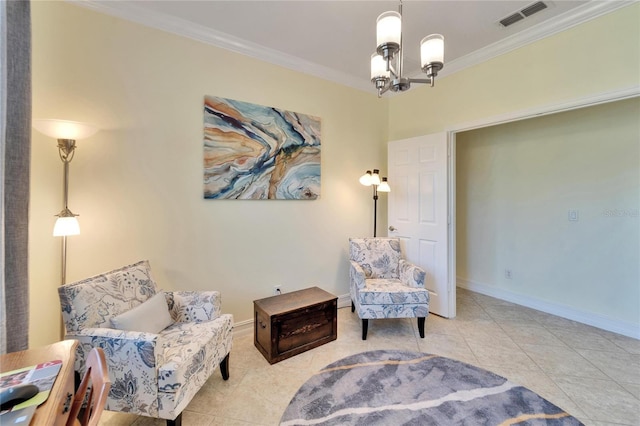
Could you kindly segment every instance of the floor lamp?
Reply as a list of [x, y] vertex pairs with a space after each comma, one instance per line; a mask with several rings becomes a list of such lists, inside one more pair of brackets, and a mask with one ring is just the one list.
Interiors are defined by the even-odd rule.
[[87, 138], [98, 132], [98, 128], [88, 124], [72, 121], [49, 119], [35, 119], [32, 125], [40, 132], [50, 137], [57, 139], [59, 156], [64, 165], [63, 172], [63, 209], [57, 216], [58, 218], [54, 226], [53, 235], [62, 237], [61, 276], [61, 285], [66, 284], [67, 237], [67, 236], [80, 234], [80, 229], [76, 214], [72, 213], [68, 207], [69, 164], [74, 157], [76, 140]]
[[376, 237], [377, 223], [377, 210], [378, 192], [390, 192], [390, 186], [388, 185], [387, 178], [385, 177], [380, 178], [379, 171], [378, 169], [373, 169], [373, 173], [368, 169], [365, 174], [361, 176], [359, 180], [362, 185], [369, 186], [373, 186], [374, 213], [373, 232], [373, 237]]

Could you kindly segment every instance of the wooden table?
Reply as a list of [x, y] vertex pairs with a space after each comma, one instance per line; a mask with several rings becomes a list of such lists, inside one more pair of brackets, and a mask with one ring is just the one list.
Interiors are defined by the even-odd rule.
[[260, 351], [270, 364], [275, 363], [305, 351], [337, 339], [337, 297], [317, 287], [291, 292], [254, 301], [254, 345]]
[[0, 372], [6, 372], [58, 359], [62, 360], [62, 365], [47, 401], [38, 407], [30, 425], [65, 425], [67, 420], [74, 393], [74, 368], [75, 352], [78, 342], [74, 340], [65, 340], [51, 345], [23, 351], [15, 352], [0, 356]]

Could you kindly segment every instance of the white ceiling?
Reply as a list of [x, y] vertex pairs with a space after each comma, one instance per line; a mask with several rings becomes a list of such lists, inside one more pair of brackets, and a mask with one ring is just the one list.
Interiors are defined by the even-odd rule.
[[[94, 0], [69, 0], [76, 4], [202, 41], [360, 89], [375, 92], [369, 80], [369, 59], [375, 48], [375, 24], [378, 14], [388, 10], [397, 10], [399, 2], [362, 0], [344, 1], [321, 0], [251, 1], [128, 0], [124, 1]], [[439, 33], [445, 36], [445, 65], [442, 76], [583, 22], [631, 3], [631, 1], [545, 0], [548, 8], [507, 28], [497, 25], [499, 20], [537, 1], [449, 0], [445, 1], [425, 0], [421, 1], [405, 0], [403, 4], [403, 37], [406, 75], [419, 73], [419, 40], [428, 34]]]

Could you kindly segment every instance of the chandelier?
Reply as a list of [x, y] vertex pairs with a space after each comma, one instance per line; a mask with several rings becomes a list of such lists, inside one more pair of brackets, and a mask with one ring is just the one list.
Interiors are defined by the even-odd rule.
[[427, 75], [427, 79], [422, 79], [403, 77], [402, 6], [400, 1], [398, 12], [390, 11], [381, 14], [377, 19], [377, 50], [371, 57], [371, 80], [378, 92], [378, 97], [389, 90], [396, 92], [409, 90], [411, 83], [423, 83], [430, 84], [433, 88], [435, 78], [444, 65], [444, 37], [439, 34], [432, 34], [423, 38], [420, 44], [421, 60], [421, 69]]

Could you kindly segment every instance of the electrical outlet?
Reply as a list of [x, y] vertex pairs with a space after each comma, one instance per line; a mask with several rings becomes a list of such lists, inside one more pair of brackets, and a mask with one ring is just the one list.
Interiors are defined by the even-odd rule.
[[570, 209], [568, 212], [568, 220], [571, 221], [578, 221], [579, 219], [579, 211], [575, 209]]
[[512, 279], [512, 271], [509, 269], [505, 269], [505, 278], [508, 279]]
[[274, 286], [273, 289], [273, 295], [278, 295], [282, 294], [282, 290], [281, 286]]

